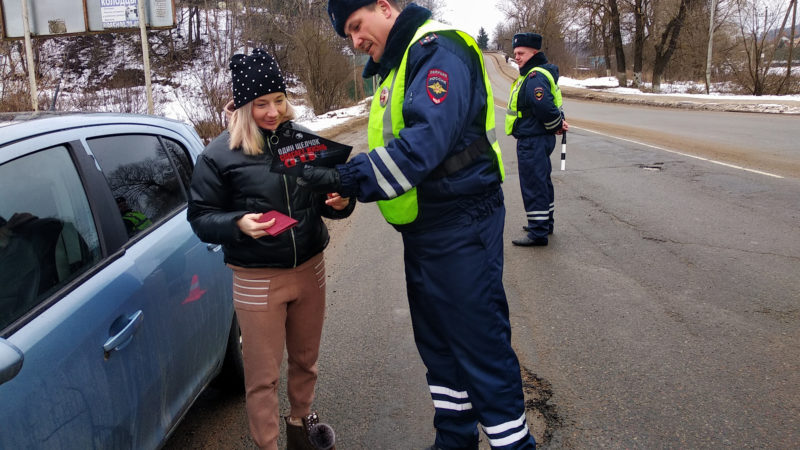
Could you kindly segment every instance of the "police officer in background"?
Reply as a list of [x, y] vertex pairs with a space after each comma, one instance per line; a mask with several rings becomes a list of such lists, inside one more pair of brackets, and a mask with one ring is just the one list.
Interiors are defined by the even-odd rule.
[[517, 139], [517, 149], [518, 167], [521, 191], [528, 223], [522, 229], [528, 233], [525, 237], [511, 241], [516, 246], [547, 246], [548, 235], [553, 233], [554, 191], [551, 179], [551, 155], [555, 145], [555, 135], [568, 131], [568, 125], [563, 116], [561, 92], [557, 85], [559, 74], [558, 67], [549, 63], [544, 53], [540, 51], [543, 37], [535, 33], [519, 33], [514, 35], [512, 43], [514, 58], [519, 67], [520, 77], [512, 84], [504, 131]]
[[437, 431], [434, 449], [478, 449], [480, 422], [493, 448], [532, 449], [536, 444], [527, 427], [519, 363], [511, 344], [508, 305], [502, 281], [502, 240], [505, 212], [501, 184], [504, 174], [499, 145], [496, 140], [492, 90], [480, 51], [472, 36], [430, 19], [431, 11], [411, 3], [401, 12], [395, 0], [329, 0], [328, 11], [333, 27], [340, 36], [352, 38], [354, 47], [372, 56], [362, 75], [366, 78], [377, 74], [383, 81], [373, 100], [368, 129], [369, 153], [362, 153], [334, 169], [307, 166], [298, 182], [320, 192], [338, 192], [365, 202], [377, 201], [384, 218], [403, 235], [408, 300], [416, 344], [428, 371], [427, 380], [435, 409], [434, 424]]
[[131, 237], [139, 232], [144, 230], [152, 224], [149, 218], [142, 213], [131, 208], [128, 203], [126, 197], [119, 196], [115, 198], [119, 210], [122, 215], [123, 220], [125, 224], [128, 236]]

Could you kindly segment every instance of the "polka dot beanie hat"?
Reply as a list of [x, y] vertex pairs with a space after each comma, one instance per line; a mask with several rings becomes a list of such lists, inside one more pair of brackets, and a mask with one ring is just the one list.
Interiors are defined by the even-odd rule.
[[232, 82], [234, 102], [234, 107], [237, 109], [251, 101], [264, 95], [276, 92], [286, 93], [286, 85], [278, 65], [274, 58], [263, 50], [254, 48], [251, 55], [236, 54], [231, 57], [230, 66], [232, 74]]

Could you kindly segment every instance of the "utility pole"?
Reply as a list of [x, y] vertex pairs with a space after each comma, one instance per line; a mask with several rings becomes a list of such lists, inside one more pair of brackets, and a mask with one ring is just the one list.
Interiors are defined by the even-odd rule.
[[706, 94], [708, 95], [710, 92], [710, 77], [712, 58], [713, 39], [714, 21], [714, 15], [716, 4], [716, 0], [711, 0], [710, 15], [709, 35], [707, 57], [706, 72], [705, 76], [706, 86]]
[[[149, 44], [147, 35], [145, 13], [144, 0], [138, 0], [138, 15], [141, 39], [142, 43], [143, 61], [144, 66], [145, 86], [148, 106], [147, 113], [150, 114], [154, 114], [154, 106], [152, 92], [152, 88], [150, 68], [149, 48]], [[24, 4], [26, 0], [22, 0]]]
[[790, 35], [789, 49], [788, 51], [787, 74], [787, 79], [791, 79], [791, 74], [793, 58], [793, 49], [795, 44], [796, 28], [797, 0], [793, 0], [789, 6], [793, 8], [792, 11], [792, 27]]
[[33, 55], [31, 36], [29, 22], [29, 14], [27, 0], [21, 0], [24, 37], [29, 78], [29, 85], [32, 107], [34, 111], [38, 111], [38, 90], [35, 73], [35, 63]]

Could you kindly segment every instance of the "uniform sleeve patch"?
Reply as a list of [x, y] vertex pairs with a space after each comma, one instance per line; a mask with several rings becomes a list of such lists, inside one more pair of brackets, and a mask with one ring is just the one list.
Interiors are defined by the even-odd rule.
[[438, 69], [430, 69], [427, 75], [426, 84], [428, 96], [434, 104], [441, 104], [447, 97], [449, 86], [449, 75], [445, 72]]
[[420, 45], [424, 46], [438, 39], [438, 37], [435, 33], [431, 33], [425, 36], [419, 41]]
[[541, 100], [543, 98], [544, 94], [544, 89], [541, 87], [536, 87], [534, 90], [534, 95], [537, 101]]

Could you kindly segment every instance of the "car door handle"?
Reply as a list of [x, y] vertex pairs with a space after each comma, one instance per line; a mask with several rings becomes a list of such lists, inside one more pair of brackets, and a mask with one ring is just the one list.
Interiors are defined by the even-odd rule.
[[207, 250], [213, 252], [218, 252], [221, 250], [222, 246], [218, 244], [207, 244]]
[[120, 350], [126, 346], [131, 340], [143, 321], [143, 312], [140, 310], [130, 316], [120, 331], [106, 341], [103, 346], [106, 357], [108, 357], [112, 351]]

